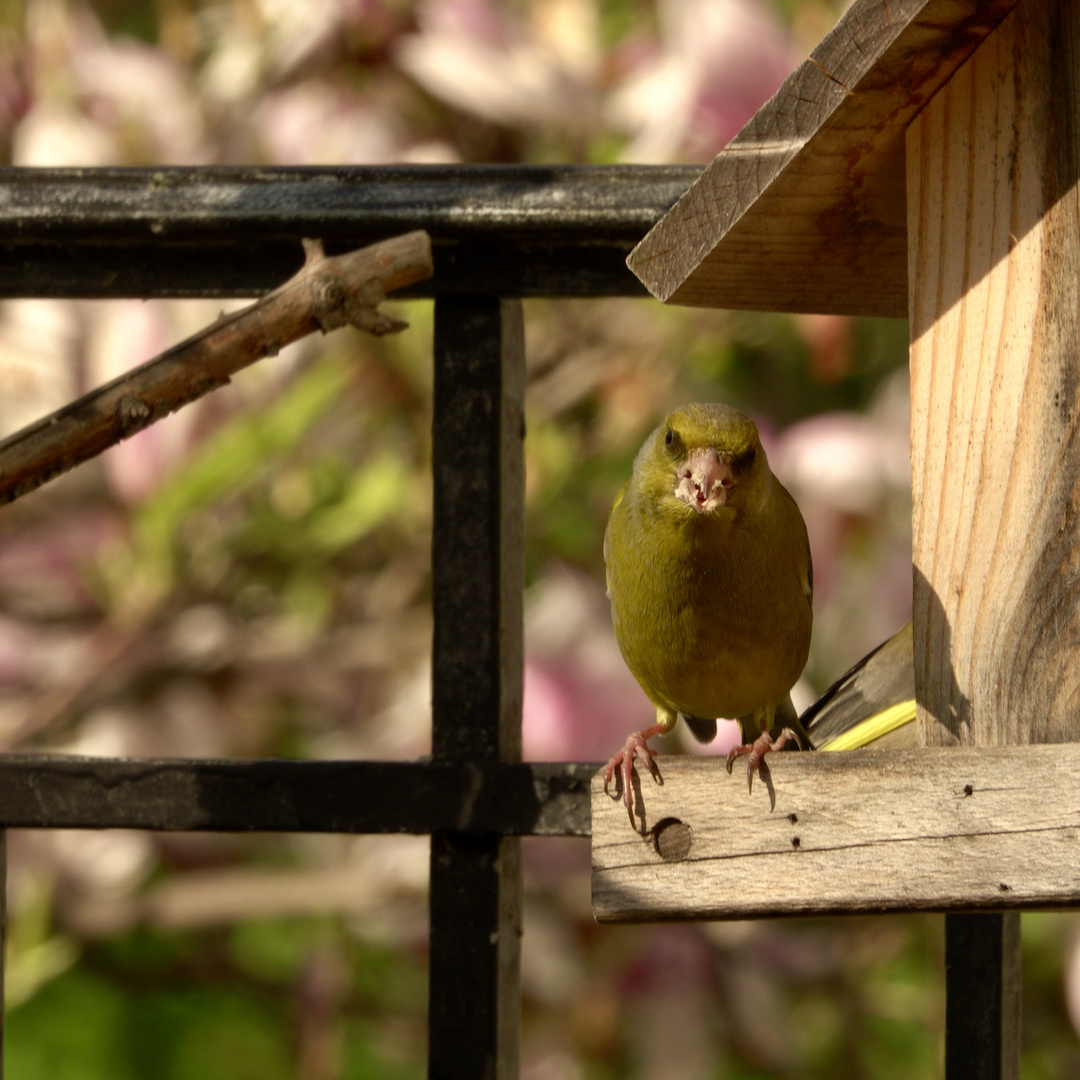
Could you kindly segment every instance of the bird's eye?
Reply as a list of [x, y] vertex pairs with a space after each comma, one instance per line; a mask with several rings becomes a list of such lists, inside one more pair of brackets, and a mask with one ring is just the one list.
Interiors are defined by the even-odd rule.
[[670, 447], [674, 444], [675, 434], [673, 430], [669, 428], [666, 432], [664, 441], [665, 447]]

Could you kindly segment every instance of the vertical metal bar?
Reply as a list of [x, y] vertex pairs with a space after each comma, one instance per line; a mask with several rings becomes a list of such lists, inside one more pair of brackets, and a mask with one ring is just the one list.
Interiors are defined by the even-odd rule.
[[[521, 302], [469, 297], [440, 299], [435, 308], [435, 398], [433, 432], [434, 525], [433, 534], [433, 755], [436, 760], [520, 761], [522, 674], [524, 356]], [[430, 915], [429, 1077], [433, 1080], [513, 1080], [517, 1073], [520, 1015], [521, 876], [519, 839], [436, 833], [431, 840]]]
[[1014, 913], [946, 914], [946, 1080], [1015, 1080], [1019, 1075], [1020, 990], [1020, 914]]

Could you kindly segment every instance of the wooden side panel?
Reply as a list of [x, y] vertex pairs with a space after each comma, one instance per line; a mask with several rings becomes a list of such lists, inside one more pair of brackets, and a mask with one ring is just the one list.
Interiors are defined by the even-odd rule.
[[1080, 45], [1075, 7], [1049, 2], [1020, 5], [914, 122], [908, 132], [911, 327], [914, 608], [915, 655], [920, 741], [925, 745], [1055, 742], [1080, 738], [1080, 445], [1080, 215], [1077, 202]]
[[767, 785], [757, 781], [748, 795], [742, 767], [729, 777], [721, 759], [661, 757], [662, 787], [645, 774], [635, 801], [645, 820], [644, 835], [631, 828], [624, 804], [605, 794], [599, 777], [593, 783], [593, 909], [599, 921], [690, 920], [916, 910], [981, 910], [1074, 906], [1080, 899], [1080, 745], [863, 751], [834, 754], [772, 754]]

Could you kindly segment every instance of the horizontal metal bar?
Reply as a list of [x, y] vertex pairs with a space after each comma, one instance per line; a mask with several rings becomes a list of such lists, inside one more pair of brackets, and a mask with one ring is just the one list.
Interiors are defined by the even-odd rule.
[[645, 291], [623, 262], [627, 253], [701, 172], [696, 166], [375, 166], [326, 168], [264, 168], [0, 169], [0, 296], [118, 297], [123, 296], [244, 296], [261, 294], [295, 272], [303, 258], [298, 242], [305, 237], [322, 238], [331, 255], [418, 227], [429, 231], [435, 247], [435, 277], [401, 295], [639, 295]]
[[509, 234], [584, 239], [629, 240], [642, 231], [701, 173], [694, 166], [436, 166], [294, 167], [205, 167], [70, 169], [0, 168], [0, 241], [22, 241], [58, 235], [63, 239], [200, 240], [299, 238], [316, 226], [334, 224], [346, 229], [389, 234], [421, 227], [443, 239], [488, 238]]
[[250, 760], [118, 759], [40, 755], [0, 756], [0, 827], [37, 828], [126, 828], [160, 830], [240, 832], [429, 833], [441, 831], [511, 835], [584, 836], [590, 835], [589, 782], [598, 764], [487, 764], [428, 762]]

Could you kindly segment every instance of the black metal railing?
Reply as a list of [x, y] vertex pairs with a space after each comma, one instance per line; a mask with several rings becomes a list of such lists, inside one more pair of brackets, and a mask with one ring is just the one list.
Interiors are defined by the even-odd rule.
[[223, 168], [7, 170], [0, 175], [0, 297], [225, 297], [263, 294], [294, 273], [302, 262], [301, 238], [320, 237], [331, 254], [421, 227], [433, 240], [435, 275], [396, 296], [435, 297], [433, 607], [433, 753], [431, 762], [207, 761], [129, 761], [12, 754], [0, 759], [0, 826], [9, 827], [431, 834], [429, 1072], [431, 1077], [511, 1077], [516, 1073], [521, 903], [520, 835], [588, 836], [590, 780], [595, 765], [521, 764], [523, 402], [524, 368], [520, 303], [521, 297], [643, 295], [643, 289], [624, 264], [627, 252], [698, 174], [694, 168], [382, 167], [310, 169]]

